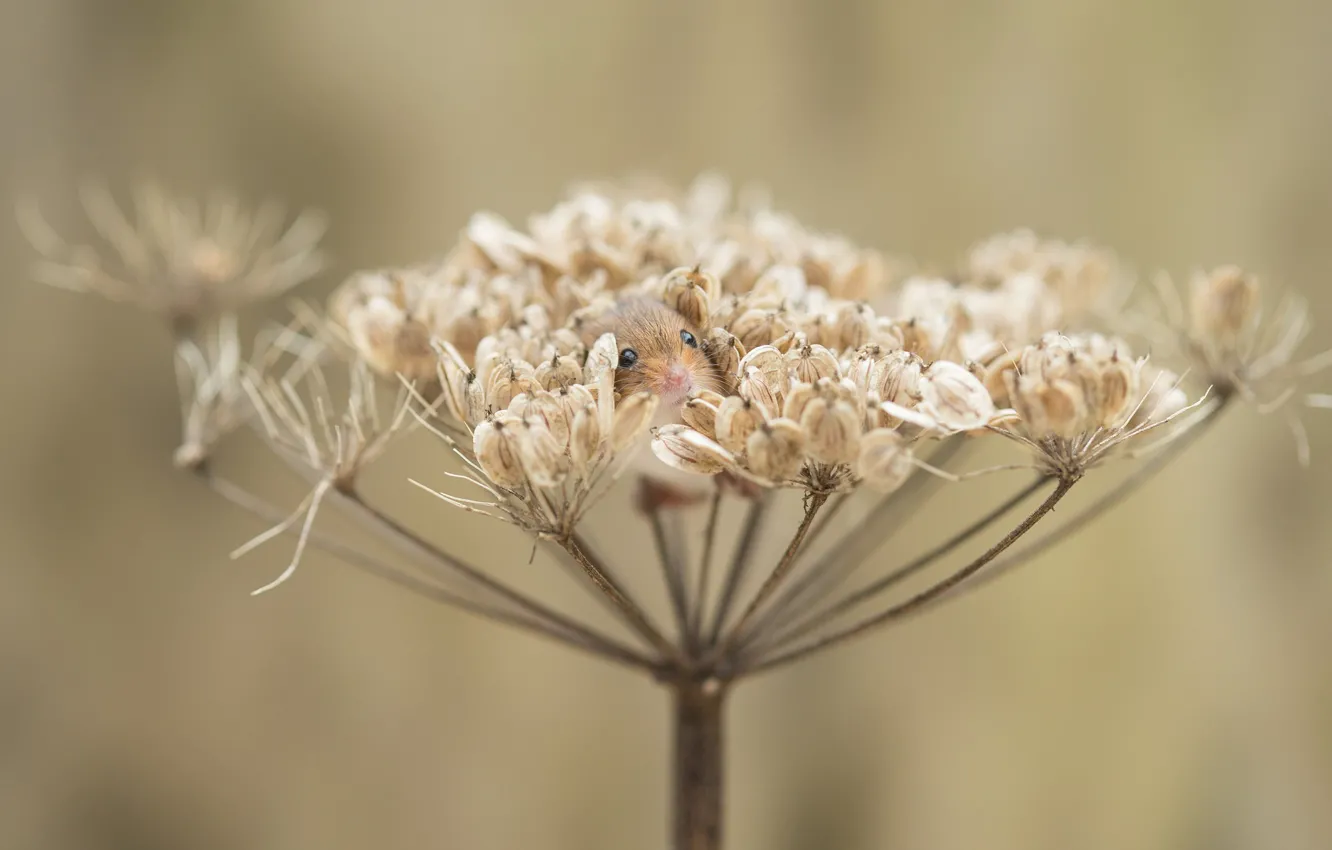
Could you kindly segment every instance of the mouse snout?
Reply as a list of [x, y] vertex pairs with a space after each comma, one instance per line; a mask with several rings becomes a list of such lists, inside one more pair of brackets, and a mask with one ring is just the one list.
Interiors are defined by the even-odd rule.
[[691, 372], [686, 366], [680, 363], [674, 363], [669, 366], [662, 377], [662, 387], [663, 395], [679, 398], [686, 396], [693, 388], [693, 381]]

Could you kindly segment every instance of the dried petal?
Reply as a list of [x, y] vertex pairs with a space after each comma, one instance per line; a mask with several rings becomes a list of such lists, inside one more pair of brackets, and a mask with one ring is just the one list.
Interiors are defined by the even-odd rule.
[[996, 412], [993, 400], [983, 384], [963, 366], [947, 361], [936, 361], [923, 374], [920, 389], [922, 396], [921, 410], [929, 415], [945, 428], [956, 431], [972, 430], [985, 427], [993, 418]]

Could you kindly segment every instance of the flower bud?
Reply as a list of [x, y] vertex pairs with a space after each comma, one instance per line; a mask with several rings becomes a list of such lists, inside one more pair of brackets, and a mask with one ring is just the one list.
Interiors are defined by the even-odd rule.
[[694, 474], [714, 475], [735, 467], [734, 456], [712, 440], [684, 425], [667, 425], [656, 430], [652, 443], [653, 452], [662, 462], [675, 469]]

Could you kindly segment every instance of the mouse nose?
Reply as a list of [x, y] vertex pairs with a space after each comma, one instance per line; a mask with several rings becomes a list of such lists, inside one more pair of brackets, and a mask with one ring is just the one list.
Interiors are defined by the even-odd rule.
[[664, 394], [677, 397], [681, 397], [688, 394], [692, 389], [692, 377], [690, 372], [683, 364], [677, 363], [670, 366], [663, 377], [663, 386]]

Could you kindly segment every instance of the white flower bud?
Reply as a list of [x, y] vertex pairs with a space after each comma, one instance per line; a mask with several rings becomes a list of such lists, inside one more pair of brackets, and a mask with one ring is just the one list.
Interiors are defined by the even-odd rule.
[[747, 467], [753, 474], [770, 481], [784, 481], [796, 475], [804, 461], [805, 433], [797, 423], [789, 419], [779, 418], [762, 424], [750, 434], [746, 442]]
[[656, 430], [652, 443], [653, 452], [662, 462], [675, 469], [694, 474], [713, 475], [735, 468], [734, 456], [712, 440], [684, 425], [667, 425]]
[[913, 470], [912, 450], [905, 445], [902, 437], [895, 431], [887, 429], [875, 429], [862, 436], [857, 464], [857, 473], [867, 487], [884, 494], [893, 492], [903, 485]]

